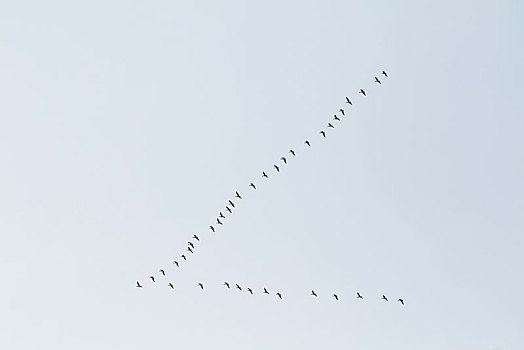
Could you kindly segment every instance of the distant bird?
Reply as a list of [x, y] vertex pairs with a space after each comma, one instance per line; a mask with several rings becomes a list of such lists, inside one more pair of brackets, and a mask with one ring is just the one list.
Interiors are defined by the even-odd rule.
[[339, 109], [339, 110], [344, 117], [345, 115], [344, 110], [343, 109]]
[[202, 283], [198, 283], [198, 285], [203, 291], [204, 287]]
[[192, 242], [188, 241], [188, 245], [192, 248], [194, 248], [194, 244]]
[[309, 141], [307, 139], [304, 143], [310, 147], [311, 145]]
[[375, 82], [376, 82], [380, 84], [381, 84], [381, 82], [375, 75]]
[[387, 297], [384, 295], [383, 294], [381, 299], [386, 300], [384, 301], [388, 301]]
[[264, 171], [262, 177], [264, 177], [268, 178], [268, 176]]
[[230, 286], [228, 282], [224, 282], [224, 284], [229, 290]]
[[141, 286], [138, 280], [137, 283], [136, 287], [138, 288], [142, 288], [142, 284]]
[[232, 210], [227, 206], [226, 205], [226, 210], [230, 213], [232, 213]]
[[230, 205], [234, 208], [235, 206], [235, 204], [230, 200], [228, 201]]
[[325, 131], [320, 131], [320, 133], [325, 139], [326, 135]]
[[[223, 224], [219, 219], [218, 217], [217, 219], [217, 223], [221, 225], [223, 225]], [[213, 230], [213, 232], [214, 232], [214, 231]]]
[[350, 104], [351, 106], [352, 104], [352, 102], [348, 99], [350, 98], [346, 97], [346, 103]]
[[285, 157], [281, 157], [280, 159], [285, 163], [283, 164], [287, 164], [287, 161]]
[[198, 241], [199, 241], [199, 237], [197, 235], [193, 235], [193, 238], [197, 240]]
[[276, 293], [277, 296], [281, 299], [282, 299], [282, 297], [281, 293]]
[[154, 282], [155, 282], [155, 280], [154, 276], [150, 276], [149, 278]]
[[262, 293], [266, 294], [269, 294], [268, 290], [265, 288], [264, 287], [264, 292]]
[[253, 294], [253, 292], [251, 288], [247, 288], [247, 290], [252, 296]]
[[256, 189], [256, 186], [252, 183], [250, 183], [250, 186], [254, 188], [253, 189], [257, 190]]
[[313, 289], [311, 292], [311, 295], [317, 297], [317, 295]]
[[404, 305], [404, 303], [403, 299], [399, 298], [401, 299], [398, 299], [399, 302], [403, 305]]
[[193, 253], [193, 249], [192, 251], [191, 247], [187, 247], [187, 251], [190, 251], [188, 252]]
[[187, 259], [185, 255], [181, 255], [182, 258], [186, 261], [187, 261]]
[[362, 95], [366, 96], [366, 94], [364, 90], [362, 89], [360, 89], [359, 93], [364, 94]]
[[213, 226], [209, 226], [209, 227], [213, 233], [214, 231], [215, 233], [215, 230]]
[[333, 118], [335, 120], [340, 121], [340, 117], [339, 119], [336, 114], [335, 114]]
[[172, 283], [169, 283], [168, 286], [172, 288], [173, 290], [174, 288], [174, 287]]
[[274, 165], [274, 167], [278, 173], [280, 171], [278, 166], [276, 165]]
[[159, 272], [161, 272], [164, 277], [165, 275], [165, 271], [162, 269], [160, 269]]
[[333, 294], [333, 296], [338, 302], [339, 299], [337, 295], [338, 294]]
[[240, 198], [238, 199], [242, 199], [242, 198], [238, 192], [236, 192], [235, 197]]
[[384, 71], [382, 71], [382, 74], [386, 77], [388, 77], [387, 73]]
[[294, 156], [295, 156], [295, 152], [291, 149], [290, 151], [289, 149], [289, 153], [290, 153]]
[[219, 214], [220, 219], [221, 218], [225, 218], [225, 217], [221, 211]]
[[242, 288], [237, 284], [236, 283], [236, 288], [240, 290], [241, 292]]
[[172, 262], [178, 267], [179, 267], [179, 263], [176, 261]]
[[328, 123], [327, 126], [333, 128], [335, 127], [330, 123]]
[[358, 298], [363, 299], [363, 298], [359, 292], [356, 293], [357, 297]]

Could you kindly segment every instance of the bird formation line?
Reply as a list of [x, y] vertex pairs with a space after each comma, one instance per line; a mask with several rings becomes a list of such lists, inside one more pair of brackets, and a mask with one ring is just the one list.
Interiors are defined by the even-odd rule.
[[[185, 251], [173, 260], [173, 265], [180, 269], [182, 262], [188, 261], [188, 256], [192, 255], [196, 251], [198, 242], [200, 242], [200, 237], [195, 234], [188, 240]], [[226, 219], [233, 214], [233, 209], [236, 209], [236, 205], [231, 198], [227, 202], [223, 208], [228, 214], [224, 215], [224, 212], [220, 211], [213, 224], [209, 225], [209, 229], [212, 233], [216, 233], [219, 227], [223, 226]], [[345, 117], [350, 115], [343, 108], [339, 108], [337, 113], [333, 115], [333, 122], [327, 122], [326, 127], [329, 129], [336, 129], [336, 125], [342, 122]], [[279, 163], [273, 164], [273, 168], [276, 173], [280, 173], [282, 167], [288, 165], [289, 161], [289, 157], [281, 156]], [[261, 179], [269, 179], [270, 171], [262, 170]], [[297, 153], [296, 149], [289, 149], [287, 153], [290, 154], [291, 158], [296, 157]], [[235, 191], [234, 199], [240, 201], [244, 198], [238, 191]], [[322, 139], [327, 138], [328, 134], [325, 130], [320, 130], [319, 133]], [[257, 190], [257, 186], [254, 181], [249, 183], [248, 187], [252, 190]], [[367, 97], [366, 91], [361, 88], [357, 93], [362, 95], [362, 98]], [[354, 104], [346, 95], [345, 104], [349, 107]], [[307, 139], [303, 142], [308, 148], [313, 146], [311, 140]], [[378, 84], [382, 85], [381, 79], [374, 75], [374, 82]], [[339, 294], [333, 294], [334, 300], [339, 300]], [[166, 276], [165, 269], [160, 269], [161, 275]], [[386, 79], [388, 76], [384, 70], [381, 73]], [[198, 284], [201, 290], [204, 290], [204, 285], [201, 283]], [[284, 298], [280, 292], [276, 294], [280, 299]], [[149, 276], [153, 283], [155, 282], [155, 276]], [[248, 287], [247, 291], [253, 295], [253, 290]], [[143, 288], [138, 280], [136, 287]], [[174, 287], [171, 282], [167, 285], [174, 290]], [[269, 294], [265, 287], [262, 293]], [[363, 298], [357, 291], [357, 298]], [[316, 293], [312, 291], [311, 295], [317, 297]], [[242, 289], [237, 283], [236, 288], [240, 290]], [[388, 300], [383, 294], [382, 299]], [[398, 300], [403, 304], [403, 299]], [[227, 288], [231, 287], [226, 283]]]

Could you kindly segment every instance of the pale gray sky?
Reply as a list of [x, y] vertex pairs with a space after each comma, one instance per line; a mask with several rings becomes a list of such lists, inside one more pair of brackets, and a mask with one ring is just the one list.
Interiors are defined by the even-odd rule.
[[[0, 277], [0, 349], [204, 349], [519, 349], [524, 348], [524, 284], [521, 277], [524, 243], [524, 123], [522, 118], [524, 5], [521, 1], [264, 1], [163, 1], [79, 1], [5, 1], [0, 3]], [[237, 189], [245, 197], [213, 237], [207, 228]], [[202, 238], [195, 254], [178, 272], [171, 263], [195, 232]], [[344, 103], [345, 95], [354, 101], [348, 116], [322, 139], [318, 133]], [[291, 147], [298, 153], [278, 175], [271, 168]], [[257, 295], [224, 290], [224, 280], [255, 288]], [[168, 273], [153, 286], [146, 277], [162, 268]], [[261, 287], [283, 292], [284, 300], [260, 294]], [[372, 80], [383, 68], [391, 75], [380, 86]], [[378, 300], [383, 292], [392, 299], [405, 298], [406, 305]], [[207, 286], [203, 293], [195, 286], [200, 280]], [[143, 282], [143, 290], [133, 287], [137, 278]], [[306, 150], [303, 140], [310, 139], [314, 147]], [[365, 98], [356, 93], [362, 87], [369, 93]], [[260, 175], [264, 169], [271, 175], [265, 182]], [[342, 298], [338, 303], [329, 296], [335, 292]], [[248, 186], [252, 180], [259, 187], [254, 192]], [[175, 293], [166, 286], [169, 280], [175, 284]], [[355, 300], [357, 289], [366, 299]], [[320, 297], [309, 297], [312, 288]]]

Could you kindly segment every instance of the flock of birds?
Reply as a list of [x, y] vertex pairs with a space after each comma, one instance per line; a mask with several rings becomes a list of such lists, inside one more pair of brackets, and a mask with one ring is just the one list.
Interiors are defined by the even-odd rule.
[[[173, 263], [178, 269], [182, 263], [187, 261], [190, 254], [194, 254], [196, 248], [196, 244], [201, 240], [195, 233], [188, 241], [185, 251], [181, 254], [179, 260], [174, 260]], [[335, 113], [333, 117], [332, 122], [328, 122], [326, 127], [334, 129], [337, 122], [341, 122], [346, 115], [345, 109], [341, 108], [337, 111], [341, 114]], [[214, 234], [219, 226], [223, 225], [223, 222], [226, 217], [222, 211], [219, 212], [215, 222], [209, 226], [209, 230]], [[232, 214], [237, 205], [230, 198], [224, 208], [228, 215]], [[281, 163], [272, 165], [274, 169], [278, 174], [282, 166], [288, 165], [288, 159], [283, 155], [280, 159]], [[242, 200], [242, 195], [236, 190], [234, 200]], [[292, 158], [296, 156], [296, 151], [290, 148], [288, 152]], [[345, 102], [348, 106], [353, 105], [352, 101], [346, 95]], [[327, 138], [327, 134], [325, 130], [320, 130], [319, 133], [323, 138]], [[250, 182], [249, 187], [256, 191], [257, 187], [254, 182]], [[378, 84], [382, 84], [381, 80], [375, 75], [374, 82]], [[367, 96], [365, 89], [360, 89], [357, 93]], [[269, 178], [268, 172], [262, 171], [262, 178]], [[197, 288], [204, 290], [204, 284], [201, 282], [197, 284]], [[303, 142], [307, 147], [311, 147], [310, 139]], [[154, 284], [156, 281], [155, 276], [152, 275], [148, 277]], [[356, 299], [363, 299], [363, 296], [358, 292], [356, 292]], [[339, 300], [339, 294], [333, 294], [332, 298], [337, 301]], [[262, 289], [262, 294], [270, 294], [266, 287]], [[253, 296], [254, 292], [250, 287], [245, 290]], [[167, 286], [174, 290], [174, 286], [172, 282], [168, 282]], [[229, 289], [232, 286], [228, 282], [224, 282], [224, 286]], [[280, 299], [283, 299], [282, 294], [278, 292], [274, 294]], [[166, 273], [163, 268], [158, 271], [165, 277]], [[142, 288], [142, 284], [138, 280], [135, 287]], [[388, 298], [383, 294], [380, 299], [387, 302]], [[317, 297], [316, 291], [312, 290], [310, 296]], [[235, 288], [242, 291], [242, 288], [239, 284], [235, 284]], [[382, 71], [381, 76], [388, 77], [386, 71]], [[400, 297], [397, 301], [404, 305], [404, 300]]]

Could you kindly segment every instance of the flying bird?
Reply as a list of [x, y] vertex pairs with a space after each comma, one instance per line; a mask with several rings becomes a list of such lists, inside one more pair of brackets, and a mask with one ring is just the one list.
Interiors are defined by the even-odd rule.
[[173, 290], [174, 288], [174, 287], [172, 283], [169, 283], [168, 286], [172, 288]]
[[281, 293], [276, 293], [277, 296], [281, 299], [282, 299], [282, 297]]
[[193, 235], [193, 238], [197, 240], [198, 241], [199, 241], [199, 237], [197, 235]]
[[362, 95], [366, 96], [366, 94], [364, 90], [362, 89], [360, 89], [359, 93], [364, 94]]
[[274, 165], [274, 167], [278, 173], [280, 171], [278, 166], [276, 165]]
[[198, 285], [203, 291], [204, 287], [202, 283], [198, 283]]
[[228, 201], [230, 205], [234, 208], [235, 206], [235, 204], [230, 200]]
[[333, 294], [333, 296], [338, 302], [339, 299], [337, 295], [338, 294]]
[[311, 295], [317, 297], [317, 295], [313, 289], [311, 292]]
[[161, 272], [164, 277], [165, 275], [165, 271], [162, 269], [160, 269], [159, 272]]
[[281, 157], [280, 159], [285, 163], [283, 164], [287, 164], [287, 161], [285, 157]]
[[155, 282], [155, 280], [154, 276], [150, 276], [149, 278], [154, 282]]
[[291, 149], [290, 151], [289, 149], [289, 153], [290, 153], [294, 156], [295, 156], [295, 152]]
[[386, 77], [388, 77], [387, 73], [384, 71], [382, 71], [382, 74]]
[[188, 241], [188, 245], [192, 248], [194, 248], [194, 244], [192, 242]]
[[228, 282], [224, 282], [224, 284], [229, 290], [230, 286]]
[[388, 301], [387, 297], [384, 295], [383, 294], [381, 299], [386, 300], [384, 301]]
[[179, 267], [179, 263], [176, 261], [172, 262], [178, 267]]
[[182, 258], [186, 261], [187, 261], [187, 259], [185, 255], [181, 255]]
[[250, 183], [250, 186], [254, 188], [253, 189], [257, 190], [256, 189], [256, 186], [252, 183]]
[[232, 213], [232, 210], [227, 206], [226, 205], [226, 210], [230, 213]]
[[236, 192], [235, 197], [240, 198], [238, 199], [242, 199], [242, 198], [238, 192]]
[[251, 288], [247, 288], [247, 290], [252, 296], [253, 294], [253, 292]]
[[376, 82], [380, 84], [381, 84], [381, 82], [375, 75], [375, 82]]
[[269, 294], [268, 290], [265, 288], [264, 287], [264, 292], [262, 293], [266, 294]]
[[330, 123], [328, 123], [327, 126], [333, 128], [335, 127]]
[[[221, 225], [223, 225], [223, 224], [219, 219], [218, 217], [217, 219], [217, 223]], [[214, 232], [214, 231], [213, 230], [213, 232]]]
[[221, 218], [225, 218], [225, 217], [221, 211], [219, 214], [220, 219]]
[[326, 135], [325, 131], [320, 131], [320, 133], [325, 139]]
[[359, 292], [355, 293], [357, 294], [357, 298], [363, 299], [363, 298]]
[[345, 113], [343, 109], [339, 109], [339, 110], [344, 117], [345, 115]]
[[138, 288], [142, 288], [142, 284], [141, 286], [138, 280], [137, 283], [136, 287]]
[[237, 284], [236, 283], [236, 288], [240, 290], [241, 292], [242, 288]]
[[215, 233], [215, 230], [213, 226], [209, 226], [209, 227], [213, 233], [214, 231]]
[[309, 141], [307, 139], [304, 143], [310, 147], [311, 145]]
[[188, 252], [193, 253], [193, 249], [192, 251], [191, 247], [187, 247], [187, 251], [190, 251]]
[[404, 305], [404, 303], [403, 299], [399, 298], [401, 299], [398, 299], [399, 302], [403, 305]]
[[264, 177], [268, 178], [268, 176], [264, 171], [262, 177]]
[[348, 99], [350, 98], [346, 97], [346, 103], [350, 104], [351, 106], [352, 104], [352, 102]]
[[340, 117], [339, 119], [336, 114], [335, 114], [333, 118], [335, 120], [340, 121]]

